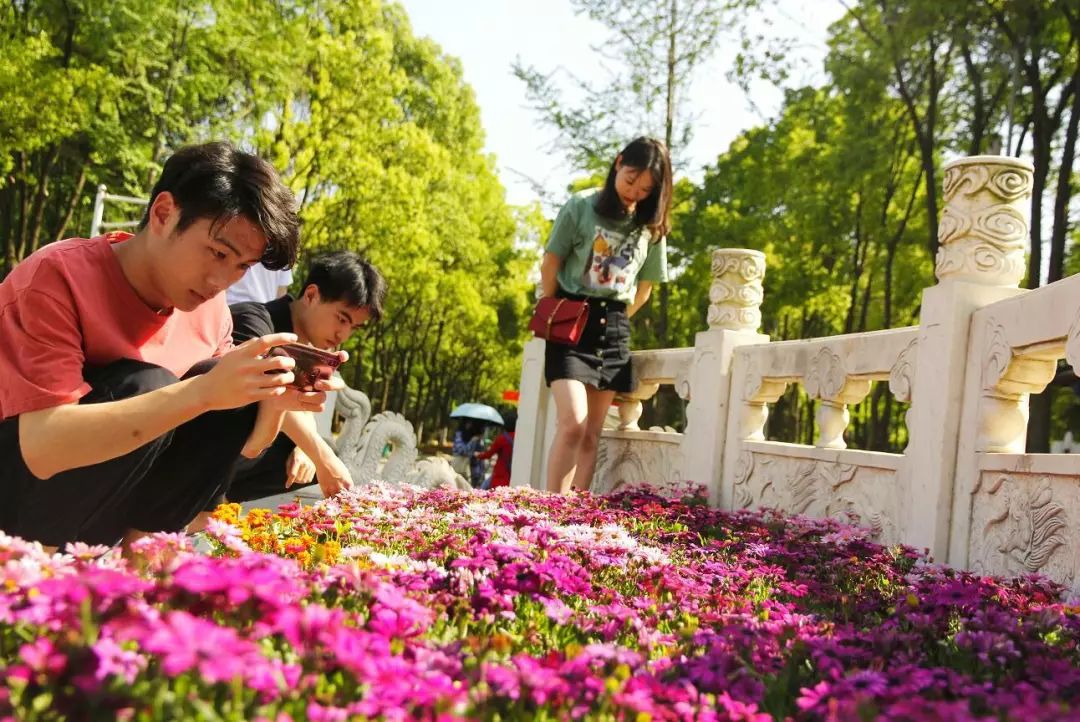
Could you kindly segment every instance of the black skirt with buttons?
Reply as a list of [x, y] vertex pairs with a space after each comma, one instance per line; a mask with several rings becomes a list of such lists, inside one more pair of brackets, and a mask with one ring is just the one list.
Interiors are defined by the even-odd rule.
[[625, 303], [607, 299], [571, 295], [560, 290], [558, 296], [576, 300], [585, 300], [589, 306], [588, 320], [580, 341], [575, 347], [548, 341], [545, 352], [545, 375], [548, 385], [559, 379], [572, 379], [597, 389], [624, 392], [632, 391], [636, 385], [630, 351], [630, 323]]

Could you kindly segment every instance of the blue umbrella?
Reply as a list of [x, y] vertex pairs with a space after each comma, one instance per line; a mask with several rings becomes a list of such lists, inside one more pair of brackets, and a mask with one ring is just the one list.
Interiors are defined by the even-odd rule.
[[499, 425], [501, 426], [505, 425], [504, 418], [492, 407], [484, 404], [474, 403], [466, 403], [460, 405], [453, 410], [450, 415], [451, 418], [466, 418]]

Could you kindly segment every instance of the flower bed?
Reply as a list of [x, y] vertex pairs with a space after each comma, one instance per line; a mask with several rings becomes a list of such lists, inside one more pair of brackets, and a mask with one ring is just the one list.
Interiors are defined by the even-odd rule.
[[547, 719], [645, 720], [894, 719], [1063, 719], [1080, 707], [1080, 624], [1074, 610], [1059, 602], [1060, 588], [1042, 579], [997, 580], [926, 565], [912, 549], [880, 547], [843, 524], [759, 513], [722, 513], [692, 495], [673, 502], [641, 491], [609, 497], [554, 497], [517, 489], [477, 494], [370, 487], [312, 507], [290, 506], [237, 518], [237, 507], [223, 506], [212, 523], [213, 555], [199, 554], [179, 535], [159, 535], [139, 542], [141, 557], [130, 567], [112, 553], [79, 545], [51, 558], [18, 539], [1, 538], [0, 640], [5, 684], [0, 691], [0, 713], [22, 720], [144, 720]]

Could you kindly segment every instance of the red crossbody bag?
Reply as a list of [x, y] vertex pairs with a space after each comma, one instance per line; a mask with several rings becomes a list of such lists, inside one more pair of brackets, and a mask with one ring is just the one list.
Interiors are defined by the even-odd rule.
[[588, 302], [554, 297], [544, 297], [538, 302], [529, 326], [536, 336], [550, 342], [573, 346], [578, 343], [588, 320]]

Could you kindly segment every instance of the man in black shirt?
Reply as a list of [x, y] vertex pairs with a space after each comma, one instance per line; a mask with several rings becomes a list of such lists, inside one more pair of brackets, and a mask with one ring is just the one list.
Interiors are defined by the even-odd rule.
[[[336, 350], [350, 335], [370, 320], [379, 320], [387, 286], [380, 272], [358, 254], [350, 251], [338, 251], [319, 255], [312, 262], [301, 292], [297, 298], [287, 295], [266, 303], [246, 302], [231, 306], [234, 344], [271, 333], [289, 332], [297, 335], [300, 342], [325, 350]], [[317, 432], [314, 414], [290, 414], [275, 442], [257, 459], [241, 459], [226, 497], [230, 502], [242, 502], [282, 493], [291, 488], [305, 486], [317, 481], [324, 495], [328, 497], [353, 486], [349, 472]]]

